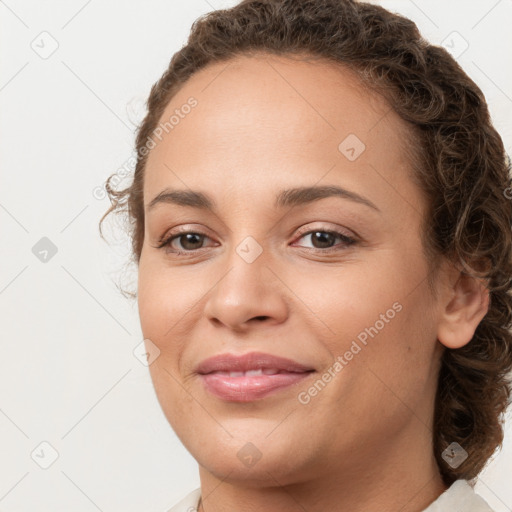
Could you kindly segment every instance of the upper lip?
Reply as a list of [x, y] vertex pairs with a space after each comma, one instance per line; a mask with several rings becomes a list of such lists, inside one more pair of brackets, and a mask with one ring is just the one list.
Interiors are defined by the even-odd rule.
[[260, 369], [276, 369], [291, 372], [307, 372], [315, 369], [290, 359], [260, 352], [251, 352], [240, 355], [229, 353], [220, 354], [202, 361], [198, 366], [196, 370], [198, 374], [206, 374], [218, 371], [228, 371], [226, 372], [257, 370]]

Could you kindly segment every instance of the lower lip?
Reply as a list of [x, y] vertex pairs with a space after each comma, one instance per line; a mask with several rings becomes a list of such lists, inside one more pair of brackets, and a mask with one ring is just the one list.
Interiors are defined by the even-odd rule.
[[297, 383], [309, 376], [313, 372], [305, 372], [297, 373], [281, 373], [273, 375], [230, 377], [229, 376], [215, 373], [200, 376], [207, 390], [214, 395], [226, 401], [241, 402], [248, 402], [260, 399]]

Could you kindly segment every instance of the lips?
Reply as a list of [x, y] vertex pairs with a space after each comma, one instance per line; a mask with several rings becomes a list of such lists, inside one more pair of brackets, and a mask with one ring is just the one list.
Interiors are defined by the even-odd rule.
[[299, 373], [311, 371], [315, 369], [302, 364], [290, 359], [259, 352], [252, 352], [242, 355], [238, 355], [227, 353], [218, 355], [205, 360], [200, 363], [196, 369], [197, 373], [204, 375], [215, 372], [248, 372], [254, 370], [277, 370], [277, 372], [290, 372]]
[[222, 354], [208, 359], [200, 363], [196, 371], [200, 375], [206, 390], [210, 393], [223, 400], [233, 402], [248, 402], [260, 399], [290, 386], [304, 379], [314, 372], [314, 369], [290, 359], [257, 352], [254, 352], [238, 356], [233, 354]]

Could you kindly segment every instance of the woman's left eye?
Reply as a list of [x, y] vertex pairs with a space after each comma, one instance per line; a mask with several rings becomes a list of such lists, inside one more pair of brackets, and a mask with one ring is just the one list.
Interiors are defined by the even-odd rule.
[[[324, 253], [342, 249], [357, 243], [357, 240], [341, 232], [334, 230], [317, 229], [307, 231], [300, 234], [298, 241], [302, 238], [311, 237], [311, 243], [318, 245], [310, 248], [315, 251], [319, 251]], [[189, 254], [204, 248], [196, 245], [202, 245], [203, 239], [210, 239], [206, 234], [198, 232], [189, 231], [176, 234], [172, 234], [160, 242], [156, 247], [159, 249], [166, 247], [166, 252], [177, 254]], [[176, 248], [173, 243], [178, 240], [181, 247]], [[336, 239], [341, 240], [341, 244], [333, 245]]]
[[[340, 246], [343, 248], [355, 244], [357, 240], [341, 232], [334, 230], [314, 229], [301, 234], [299, 238], [311, 237], [311, 242], [319, 245], [316, 247], [311, 248], [323, 252], [330, 252], [330, 250], [340, 250]], [[337, 245], [330, 244], [337, 238], [340, 239], [342, 243]]]

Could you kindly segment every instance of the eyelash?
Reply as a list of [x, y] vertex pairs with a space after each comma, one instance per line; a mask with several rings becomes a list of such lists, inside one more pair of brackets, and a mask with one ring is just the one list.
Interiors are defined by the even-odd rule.
[[[167, 248], [167, 252], [177, 255], [189, 255], [206, 248], [204, 247], [197, 249], [183, 251], [175, 249], [170, 249], [171, 244], [174, 239], [178, 239], [182, 236], [189, 234], [193, 234], [210, 238], [204, 233], [198, 231], [182, 230], [184, 231], [171, 232], [167, 237], [159, 239], [159, 244], [155, 247], [159, 249]], [[298, 231], [299, 238], [319, 232], [337, 236], [342, 240], [342, 249], [356, 244], [359, 242], [354, 238], [350, 237], [340, 231], [320, 228], [310, 230], [304, 229]], [[325, 254], [342, 250], [339, 245], [323, 249], [317, 248], [305, 248], [311, 251]]]

